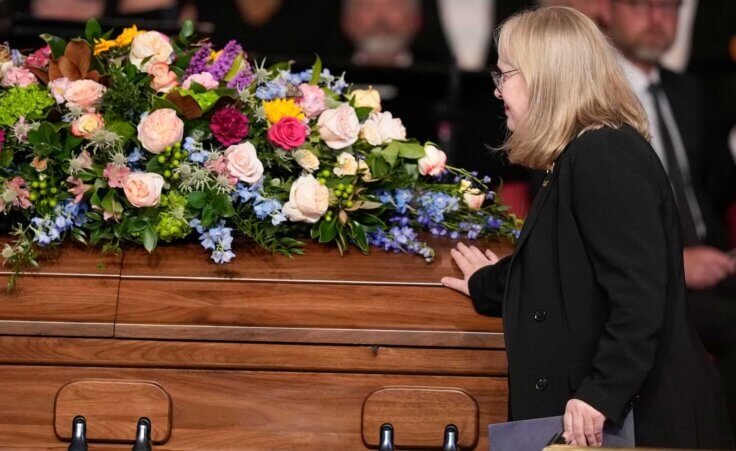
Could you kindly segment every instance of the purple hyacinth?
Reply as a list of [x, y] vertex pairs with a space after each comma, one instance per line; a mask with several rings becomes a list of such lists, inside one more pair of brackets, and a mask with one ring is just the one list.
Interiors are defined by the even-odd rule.
[[221, 53], [216, 60], [207, 70], [217, 81], [221, 81], [230, 69], [237, 56], [243, 52], [242, 47], [234, 40], [230, 40], [223, 49]]
[[230, 88], [234, 88], [240, 91], [244, 89], [250, 85], [253, 81], [255, 77], [251, 71], [249, 66], [248, 69], [240, 71], [227, 85]]
[[187, 68], [182, 79], [185, 79], [191, 75], [200, 73], [206, 70], [208, 60], [212, 49], [211, 44], [208, 42], [201, 46], [199, 50], [193, 55]]

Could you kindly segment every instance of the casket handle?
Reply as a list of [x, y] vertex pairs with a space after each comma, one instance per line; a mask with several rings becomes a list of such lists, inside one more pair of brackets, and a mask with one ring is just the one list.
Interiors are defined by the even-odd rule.
[[88, 449], [87, 441], [86, 436], [86, 421], [85, 417], [81, 416], [75, 416], [72, 422], [72, 435], [71, 442], [68, 448], [68, 451], [87, 451]]
[[444, 442], [443, 447], [443, 451], [458, 451], [459, 449], [458, 445], [459, 439], [459, 434], [458, 429], [455, 425], [449, 424], [445, 429]]
[[393, 425], [386, 423], [381, 426], [380, 430], [379, 447], [379, 451], [394, 451], [393, 436]]
[[138, 421], [136, 433], [136, 439], [132, 451], [152, 451], [151, 434], [151, 423], [149, 419], [145, 417], [141, 417]]

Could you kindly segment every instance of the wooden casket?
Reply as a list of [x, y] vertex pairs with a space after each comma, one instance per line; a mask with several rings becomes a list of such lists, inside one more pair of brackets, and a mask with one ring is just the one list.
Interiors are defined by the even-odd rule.
[[[98, 251], [69, 246], [44, 261], [40, 270], [22, 275], [14, 292], [0, 292], [0, 448], [66, 449], [71, 438], [73, 417], [83, 415], [90, 449], [131, 449], [139, 417], [150, 418], [153, 449], [352, 450], [378, 449], [381, 425], [391, 424], [396, 449], [442, 449], [448, 425], [455, 425], [459, 449], [488, 449], [487, 424], [507, 420], [507, 367], [500, 319], [476, 315], [468, 298], [439, 285], [440, 276], [459, 273], [449, 259], [450, 242], [436, 243], [437, 259], [432, 265], [415, 256], [390, 254], [375, 249], [369, 257], [352, 250], [341, 258], [335, 249], [308, 244], [305, 255], [287, 259], [247, 245], [235, 246], [237, 257], [231, 264], [214, 265], [197, 243], [159, 248], [151, 255], [143, 250], [129, 250], [120, 255], [101, 257]], [[489, 245], [504, 256], [512, 250], [508, 244]]]

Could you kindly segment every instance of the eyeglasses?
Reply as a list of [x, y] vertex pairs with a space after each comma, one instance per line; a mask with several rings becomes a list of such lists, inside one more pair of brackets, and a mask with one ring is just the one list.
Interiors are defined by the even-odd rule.
[[614, 0], [618, 3], [623, 3], [640, 13], [645, 13], [655, 8], [657, 8], [664, 13], [673, 14], [677, 13], [682, 4], [682, 0]]
[[496, 69], [491, 71], [491, 76], [494, 83], [499, 92], [501, 92], [502, 86], [506, 81], [514, 75], [519, 72], [519, 69], [512, 69], [508, 71], [501, 72], [500, 70]]

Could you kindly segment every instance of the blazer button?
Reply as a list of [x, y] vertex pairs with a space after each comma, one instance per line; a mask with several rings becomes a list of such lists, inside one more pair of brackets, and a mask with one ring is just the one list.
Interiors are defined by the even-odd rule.
[[540, 391], [544, 391], [547, 387], [548, 383], [547, 379], [541, 378], [536, 381], [535, 386], [536, 390]]
[[543, 310], [540, 309], [535, 311], [533, 317], [535, 321], [539, 322], [543, 322], [546, 318], [546, 312]]

